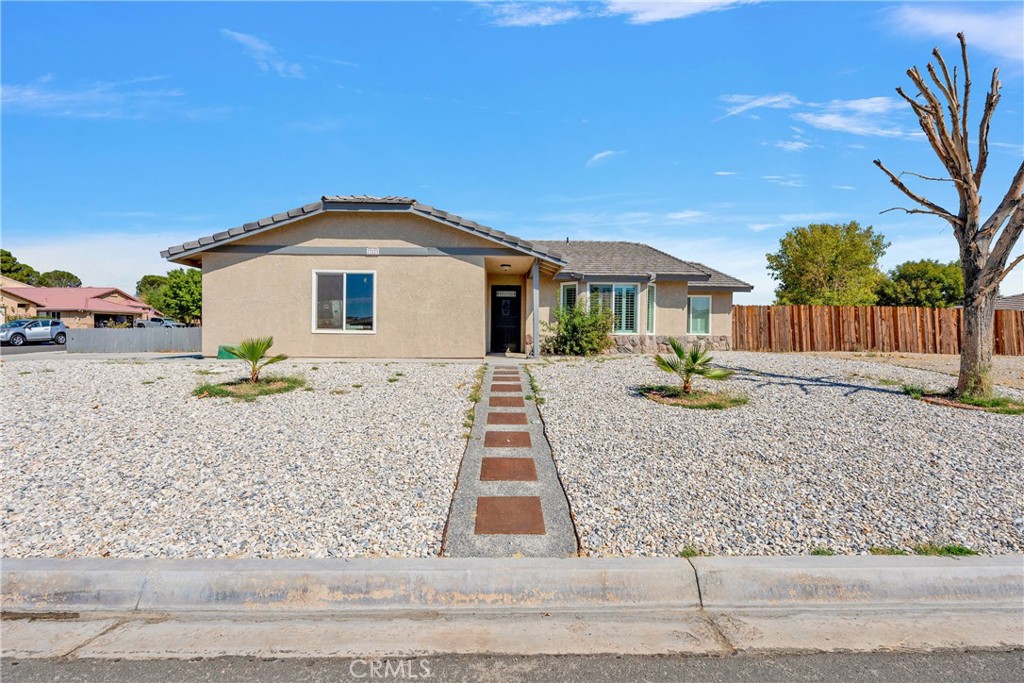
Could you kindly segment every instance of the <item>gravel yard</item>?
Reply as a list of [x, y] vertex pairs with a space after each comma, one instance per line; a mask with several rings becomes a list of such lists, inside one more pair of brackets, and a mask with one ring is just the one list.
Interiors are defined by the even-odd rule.
[[4, 557], [271, 557], [436, 556], [465, 442], [462, 426], [476, 363], [279, 363], [265, 374], [304, 374], [311, 388], [245, 402], [190, 396], [197, 384], [245, 376], [240, 362], [176, 360], [168, 361], [19, 360], [2, 362], [3, 427], [1, 436]]
[[[672, 556], [689, 545], [704, 553], [724, 555], [803, 555], [820, 546], [841, 554], [863, 553], [872, 547], [908, 548], [918, 543], [960, 543], [985, 554], [1024, 552], [1024, 418], [933, 406], [911, 399], [883, 380], [943, 389], [955, 382], [951, 377], [922, 370], [851, 360], [796, 355], [716, 352], [716, 363], [740, 371], [730, 381], [714, 383], [696, 378], [695, 387], [725, 388], [748, 394], [749, 405], [724, 411], [701, 411], [661, 405], [636, 396], [630, 388], [645, 383], [672, 383], [673, 377], [657, 369], [649, 357], [624, 357], [605, 360], [559, 362], [531, 367], [546, 400], [541, 409], [559, 470], [573, 509], [585, 554]], [[1024, 397], [1023, 391], [1001, 388], [1005, 395]]]

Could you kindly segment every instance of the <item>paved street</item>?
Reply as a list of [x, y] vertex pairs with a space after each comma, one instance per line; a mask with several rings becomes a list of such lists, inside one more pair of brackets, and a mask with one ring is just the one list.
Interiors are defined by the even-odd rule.
[[753, 683], [831, 681], [848, 683], [897, 681], [901, 683], [1016, 683], [1024, 678], [1024, 651], [901, 653], [710, 657], [556, 656], [524, 657], [452, 656], [379, 662], [345, 659], [288, 659], [260, 660], [236, 658], [185, 661], [35, 660], [3, 660], [0, 675], [6, 683], [138, 682], [223, 683], [287, 682], [291, 683], [388, 680], [426, 680], [442, 682], [499, 681], [589, 682], [650, 681]]
[[66, 345], [60, 345], [49, 343], [41, 344], [26, 344], [20, 347], [6, 345], [0, 346], [0, 356], [11, 356], [32, 354], [47, 353], [53, 354], [53, 353], [66, 351]]

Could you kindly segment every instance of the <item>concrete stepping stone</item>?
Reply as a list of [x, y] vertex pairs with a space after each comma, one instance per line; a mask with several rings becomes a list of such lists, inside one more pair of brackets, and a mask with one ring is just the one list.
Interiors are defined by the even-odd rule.
[[496, 496], [496, 497], [478, 497], [475, 531], [479, 535], [545, 534], [545, 529], [540, 498], [536, 496]]
[[484, 378], [481, 400], [476, 406], [474, 422], [454, 493], [442, 545], [442, 555], [456, 557], [565, 557], [578, 554], [578, 541], [569, 506], [561, 484], [536, 404], [523, 395], [527, 377], [519, 368], [497, 368], [490, 366]]
[[528, 424], [527, 415], [523, 412], [489, 412], [487, 419], [487, 425], [523, 425]]
[[488, 431], [485, 433], [484, 448], [530, 448], [532, 445], [531, 437], [529, 432], [512, 431]]
[[483, 457], [481, 465], [480, 481], [537, 481], [536, 467], [532, 458], [524, 457]]

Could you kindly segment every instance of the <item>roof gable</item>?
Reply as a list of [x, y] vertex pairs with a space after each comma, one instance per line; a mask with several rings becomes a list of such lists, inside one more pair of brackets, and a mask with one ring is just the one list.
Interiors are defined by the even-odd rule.
[[161, 256], [172, 261], [189, 265], [197, 265], [202, 260], [194, 257], [215, 246], [228, 243], [317, 215], [332, 212], [386, 212], [409, 213], [463, 231], [482, 237], [501, 246], [507, 247], [538, 258], [558, 267], [564, 266], [564, 261], [557, 253], [538, 247], [533, 243], [512, 235], [418, 202], [412, 198], [392, 196], [378, 197], [351, 195], [323, 196], [320, 201], [239, 226], [226, 231], [171, 247], [161, 252]]

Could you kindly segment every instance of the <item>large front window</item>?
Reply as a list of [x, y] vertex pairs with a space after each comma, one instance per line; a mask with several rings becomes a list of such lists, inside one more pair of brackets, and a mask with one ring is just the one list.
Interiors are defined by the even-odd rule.
[[375, 332], [375, 274], [370, 272], [314, 271], [314, 332], [344, 332], [367, 333]]
[[688, 328], [689, 334], [696, 335], [706, 335], [710, 334], [711, 303], [711, 296], [692, 296], [688, 297]]
[[590, 286], [589, 291], [591, 304], [612, 309], [614, 318], [613, 329], [614, 334], [637, 334], [637, 285], [605, 285], [595, 284]]

